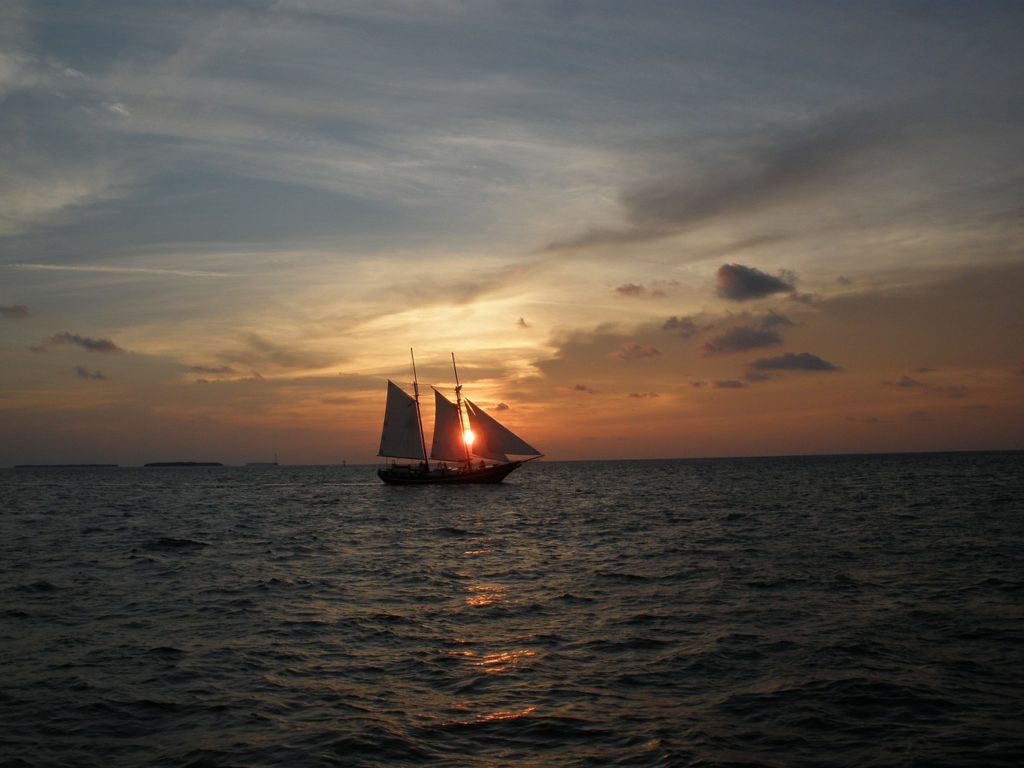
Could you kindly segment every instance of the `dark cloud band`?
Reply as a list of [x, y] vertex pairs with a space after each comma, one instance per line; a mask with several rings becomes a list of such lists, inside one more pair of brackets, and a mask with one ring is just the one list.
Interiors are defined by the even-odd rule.
[[110, 339], [87, 337], [65, 331], [54, 335], [31, 348], [35, 352], [44, 352], [53, 347], [67, 345], [77, 346], [88, 351], [102, 353], [115, 353], [125, 351]]
[[833, 372], [841, 370], [839, 367], [811, 353], [804, 352], [800, 353], [786, 353], [776, 357], [759, 359], [753, 362], [750, 367], [756, 371], [793, 370]]

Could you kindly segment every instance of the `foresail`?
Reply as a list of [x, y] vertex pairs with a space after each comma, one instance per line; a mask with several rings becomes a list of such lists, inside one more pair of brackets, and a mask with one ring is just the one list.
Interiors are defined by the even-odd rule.
[[435, 389], [435, 417], [433, 438], [430, 457], [437, 460], [462, 462], [468, 458], [463, 437], [457, 406]]
[[380, 456], [416, 459], [422, 461], [426, 460], [421, 437], [415, 400], [389, 379], [384, 421], [379, 452]]
[[474, 434], [473, 453], [480, 456], [501, 461], [508, 461], [506, 454], [530, 456], [540, 456], [542, 453], [524, 441], [468, 400], [464, 400], [471, 428]]

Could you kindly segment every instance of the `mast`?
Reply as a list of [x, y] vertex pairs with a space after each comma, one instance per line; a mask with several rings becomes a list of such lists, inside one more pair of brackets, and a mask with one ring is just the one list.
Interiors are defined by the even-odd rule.
[[[418, 379], [416, 371], [413, 349], [410, 346], [410, 354], [414, 376], [413, 387], [416, 412], [423, 458], [426, 469], [429, 470], [429, 461], [425, 443], [419, 400]], [[460, 413], [460, 421], [461, 419], [461, 411]]]
[[463, 414], [461, 396], [461, 385], [459, 382], [455, 360], [454, 352], [451, 353], [456, 384], [455, 390], [457, 403], [456, 403], [460, 426], [461, 433], [460, 437], [465, 450], [465, 460], [468, 467], [471, 463], [470, 449], [465, 440], [466, 428], [463, 419]]

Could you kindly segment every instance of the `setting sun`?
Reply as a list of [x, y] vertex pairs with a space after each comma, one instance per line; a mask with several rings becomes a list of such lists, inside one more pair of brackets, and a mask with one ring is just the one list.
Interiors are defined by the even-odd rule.
[[466, 446], [470, 447], [474, 444], [475, 436], [471, 429], [465, 429], [463, 433], [463, 439]]

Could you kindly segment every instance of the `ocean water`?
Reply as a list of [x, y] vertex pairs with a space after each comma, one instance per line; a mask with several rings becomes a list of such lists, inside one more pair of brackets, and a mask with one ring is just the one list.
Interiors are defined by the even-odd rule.
[[372, 467], [296, 467], [0, 470], [0, 766], [508, 766], [1021, 766], [1024, 758], [1024, 453], [977, 453], [733, 460], [533, 463], [499, 486], [395, 488], [378, 483]]

